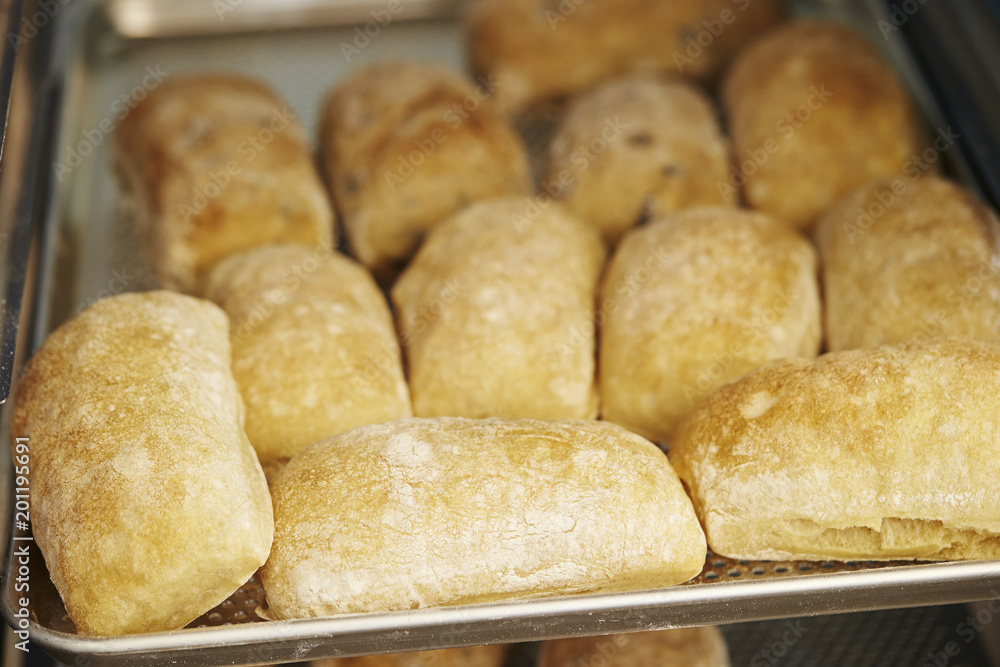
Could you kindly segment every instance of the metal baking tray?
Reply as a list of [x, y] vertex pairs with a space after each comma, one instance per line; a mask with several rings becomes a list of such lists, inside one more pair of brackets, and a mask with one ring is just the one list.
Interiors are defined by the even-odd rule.
[[[17, 367], [54, 327], [98, 297], [155, 286], [128, 213], [120, 200], [111, 168], [110, 135], [127, 106], [166, 76], [205, 69], [240, 71], [268, 82], [286, 98], [307, 130], [314, 133], [320, 98], [332, 84], [360, 65], [389, 57], [433, 60], [464, 69], [463, 38], [454, 3], [426, 1], [404, 9], [365, 42], [354, 24], [338, 24], [337, 17], [358, 20], [359, 0], [352, 0], [342, 12], [302, 11], [314, 27], [267, 31], [251, 0], [219, 0], [236, 11], [216, 18], [218, 27], [183, 14], [186, 3], [152, 3], [148, 0], [81, 0], [57, 6], [48, 28], [21, 44], [0, 183], [0, 248], [9, 259], [4, 284], [10, 296], [24, 284], [25, 307], [19, 311], [3, 301], [4, 316], [21, 327], [5, 326], [3, 344]], [[80, 665], [276, 663], [330, 657], [538, 639], [971, 601], [1000, 598], [1000, 561], [923, 564], [858, 562], [738, 562], [709, 554], [703, 573], [692, 582], [671, 588], [602, 595], [583, 595], [293, 621], [263, 621], [255, 610], [266, 601], [256, 576], [225, 602], [180, 631], [109, 638], [77, 636], [29, 533], [16, 524], [9, 446], [9, 405], [0, 420], [0, 527], [10, 536], [3, 580], [2, 606], [6, 621], [63, 662]], [[931, 128], [948, 126], [948, 117], [902, 41], [892, 35], [884, 43]], [[800, 11], [848, 13], [882, 43], [878, 21], [890, 16], [883, 4], [874, 1], [801, 3]], [[946, 153], [949, 172], [986, 196], [991, 195], [973, 140], [965, 140]], [[552, 128], [551, 117], [525, 121], [520, 128], [536, 158]], [[147, 20], [152, 10], [181, 12], [171, 19]], [[28, 0], [23, 16], [37, 18], [40, 5]], [[383, 9], [385, 0], [369, 0], [368, 11]], [[155, 25], [167, 25], [166, 34], [150, 38]], [[26, 580], [28, 592], [16, 590]]]

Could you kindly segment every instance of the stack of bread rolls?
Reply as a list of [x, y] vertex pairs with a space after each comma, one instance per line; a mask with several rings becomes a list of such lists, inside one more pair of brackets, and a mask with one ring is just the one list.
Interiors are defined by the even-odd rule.
[[[996, 215], [973, 194], [932, 173], [919, 123], [894, 72], [862, 34], [833, 22], [782, 19], [778, 3], [617, 2], [574, 5], [573, 12], [532, 0], [485, 0], [468, 17], [471, 67], [497, 87], [484, 93], [464, 73], [433, 64], [382, 62], [357, 71], [331, 89], [322, 108], [316, 169], [303, 131], [277, 95], [256, 81], [224, 73], [179, 76], [149, 95], [114, 137], [122, 188], [147, 231], [152, 264], [167, 290], [101, 300], [55, 330], [21, 375], [11, 435], [31, 439], [34, 531], [52, 577], [80, 633], [106, 635], [179, 629], [227, 597], [260, 567], [271, 619], [286, 619], [661, 587], [689, 581], [703, 569], [707, 549], [739, 559], [952, 559], [1000, 557], [1000, 274]], [[647, 664], [649, 654], [677, 651], [679, 664], [726, 665], [725, 647], [714, 630], [616, 640], [610, 664]], [[547, 105], [562, 111], [534, 187], [516, 119]], [[600, 648], [589, 639], [546, 644], [538, 665], [569, 665]], [[702, 53], [692, 53], [684, 25], [727, 26]], [[271, 138], [250, 166], [241, 163], [241, 140], [267, 128]], [[461, 664], [499, 664], [502, 650], [463, 650]], [[335, 219], [341, 221], [346, 252], [334, 249]], [[718, 85], [722, 108], [714, 109], [706, 84]], [[159, 586], [186, 591], [165, 604]]]

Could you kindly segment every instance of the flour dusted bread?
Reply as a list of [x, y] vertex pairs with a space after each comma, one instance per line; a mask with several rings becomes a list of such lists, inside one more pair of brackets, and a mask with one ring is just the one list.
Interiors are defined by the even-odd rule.
[[596, 230], [567, 215], [556, 203], [542, 208], [534, 199], [491, 200], [471, 207], [436, 227], [392, 291], [402, 342], [407, 355], [414, 412], [417, 416], [501, 417], [550, 419], [595, 417], [598, 409], [595, 385], [593, 303], [605, 252]]
[[468, 49], [473, 68], [480, 74], [496, 77], [496, 101], [508, 111], [520, 111], [540, 101], [565, 96], [631, 71], [667, 72], [695, 78], [712, 76], [737, 48], [781, 18], [783, 12], [781, 0], [755, 0], [735, 3], [730, 0], [673, 0], [653, 3], [647, 0], [617, 0], [601, 2], [551, 2], [547, 0], [481, 0], [473, 5], [468, 18]]
[[339, 659], [315, 660], [310, 663], [310, 667], [502, 667], [507, 648], [502, 645], [491, 645], [489, 646], [466, 647], [415, 652], [365, 656]]
[[709, 396], [679, 430], [671, 445], [670, 458], [691, 494], [714, 552], [736, 559], [994, 559], [1000, 557], [1000, 424], [996, 407], [1000, 397], [1000, 346], [954, 337], [862, 350], [830, 353], [814, 361], [799, 360], [776, 362], [723, 387]]
[[723, 100], [733, 141], [736, 167], [728, 183], [734, 189], [742, 187], [747, 203], [797, 227], [809, 227], [833, 203], [870, 180], [918, 170], [915, 160], [923, 148], [918, 127], [906, 94], [891, 68], [864, 36], [847, 27], [828, 22], [802, 20], [775, 28], [736, 56], [723, 84]]
[[600, 388], [603, 417], [656, 441], [666, 442], [681, 419], [710, 391], [774, 358], [817, 355], [822, 337], [815, 254], [809, 242], [789, 227], [764, 214], [718, 207], [686, 210], [628, 233], [615, 254], [604, 277], [597, 318], [602, 325], [600, 348]]
[[721, 632], [715, 627], [694, 627], [604, 636], [572, 638], [547, 641], [542, 644], [536, 667], [577, 667], [600, 664], [609, 667], [729, 667], [730, 663], [725, 640]]
[[828, 349], [835, 350], [876, 346], [916, 338], [959, 335], [1000, 342], [1000, 247], [997, 217], [982, 202], [959, 186], [929, 175], [919, 180], [892, 179], [870, 183], [837, 205], [819, 224], [817, 234], [823, 265]]
[[20, 379], [11, 437], [29, 437], [31, 454], [31, 502], [33, 533], [52, 578], [79, 633], [91, 635], [114, 635], [179, 629], [224, 600], [253, 575], [269, 553], [273, 529], [271, 504], [264, 476], [242, 428], [242, 403], [230, 370], [227, 317], [209, 302], [162, 291], [114, 296], [97, 302], [55, 331], [30, 361]]
[[396, 275], [416, 248], [427, 231], [452, 214], [479, 200], [530, 193], [531, 183], [526, 151], [512, 126], [485, 102], [493, 93], [488, 81], [477, 85], [446, 68], [431, 64], [388, 61], [357, 70], [332, 91], [322, 110], [320, 148], [327, 179], [354, 255], [379, 277]]
[[246, 432], [263, 464], [291, 456], [312, 443], [357, 426], [411, 416], [409, 394], [403, 374], [399, 347], [389, 307], [366, 268], [337, 253], [292, 245], [262, 247], [232, 256], [217, 266], [207, 280], [206, 296], [221, 305], [232, 318], [233, 373], [247, 406]]
[[272, 616], [282, 619], [362, 612], [400, 610], [562, 594], [656, 588], [688, 580], [701, 572], [706, 552], [703, 536], [688, 498], [665, 457], [653, 444], [612, 424], [594, 421], [475, 420], [441, 418], [404, 420], [358, 428], [309, 448], [291, 460], [272, 486], [276, 525], [275, 545], [261, 575]]
[[570, 212], [598, 228], [608, 243], [615, 244], [624, 232], [643, 219], [699, 205], [734, 205], [736, 198], [734, 190], [718, 186], [728, 180], [730, 164], [728, 142], [723, 138], [708, 99], [695, 87], [680, 81], [665, 81], [649, 76], [638, 76], [608, 83], [574, 100], [570, 106], [551, 145], [545, 181]]
[[256, 81], [232, 74], [174, 75], [157, 87], [124, 118], [115, 134], [115, 156], [120, 184], [133, 203], [140, 223], [145, 226], [152, 263], [163, 287], [197, 293], [201, 279], [213, 265], [231, 253], [271, 242], [295, 242], [326, 248], [332, 243], [333, 213], [311, 157], [306, 138], [292, 111], [276, 93]]

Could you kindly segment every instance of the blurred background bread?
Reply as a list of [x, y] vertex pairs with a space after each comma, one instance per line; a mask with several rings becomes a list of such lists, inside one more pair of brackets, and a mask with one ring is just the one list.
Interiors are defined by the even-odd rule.
[[533, 0], [479, 0], [470, 10], [467, 23], [467, 43], [473, 70], [478, 74], [493, 77], [497, 84], [496, 103], [508, 112], [518, 112], [545, 100], [561, 98], [621, 75], [638, 71], [679, 74], [696, 79], [711, 78], [739, 47], [776, 22], [785, 14], [781, 0], [676, 0], [652, 2], [648, 0], [604, 0], [600, 2]]
[[959, 335], [1000, 342], [1000, 224], [995, 214], [970, 191], [930, 175], [917, 180], [899, 178], [882, 180], [864, 186], [833, 208], [818, 225], [817, 238], [823, 261], [827, 341], [830, 350], [872, 347], [914, 338]]
[[506, 645], [491, 645], [489, 646], [466, 647], [415, 652], [363, 656], [350, 658], [315, 660], [309, 663], [309, 667], [503, 667], [506, 650]]
[[387, 61], [359, 69], [333, 88], [321, 112], [320, 152], [328, 185], [344, 225], [347, 241], [355, 257], [381, 278], [397, 274], [431, 228], [465, 207], [482, 200], [511, 195], [526, 195], [532, 190], [526, 149], [514, 129], [487, 102], [494, 93], [489, 81], [473, 82], [447, 68], [423, 63]]
[[292, 456], [309, 445], [357, 426], [411, 416], [412, 412], [392, 317], [384, 296], [365, 267], [338, 253], [293, 245], [260, 247], [228, 258], [216, 267], [206, 280], [206, 296], [224, 308], [231, 317], [233, 372], [247, 406], [246, 432], [263, 464]]
[[812, 357], [818, 353], [821, 339], [821, 316], [815, 252], [808, 240], [766, 214], [718, 207], [707, 207], [677, 212], [627, 234], [606, 270], [598, 304], [598, 321], [601, 325], [599, 365], [602, 418], [621, 425], [655, 441], [666, 442], [681, 419], [710, 391], [774, 358], [799, 356]]
[[172, 76], [150, 92], [121, 122], [114, 136], [114, 154], [123, 196], [132, 201], [139, 224], [145, 227], [149, 258], [163, 287], [197, 294], [201, 280], [213, 265], [230, 254], [259, 245], [286, 241], [329, 249], [334, 236], [333, 212], [312, 158], [310, 147], [292, 109], [271, 89], [253, 79], [222, 73]]
[[729, 147], [718, 126], [715, 113], [705, 95], [698, 88], [676, 80], [670, 81], [648, 76], [637, 76], [608, 82], [572, 100], [549, 149], [549, 157], [543, 189], [560, 200], [571, 213], [597, 227], [611, 246], [636, 223], [681, 209], [701, 205], [735, 205], [736, 193], [727, 186], [730, 166]]
[[725, 639], [716, 627], [693, 627], [657, 631], [552, 640], [543, 642], [536, 667], [576, 667], [596, 665], [607, 667], [729, 667], [730, 663]]
[[901, 174], [909, 168], [907, 163], [923, 149], [919, 126], [906, 93], [890, 66], [864, 36], [848, 27], [827, 21], [799, 20], [778, 26], [736, 55], [723, 84], [723, 102], [734, 146], [735, 169], [729, 181], [733, 189], [742, 188], [746, 203], [796, 227], [808, 228], [832, 203], [873, 179]]
[[596, 230], [566, 214], [558, 205], [527, 198], [495, 200], [474, 205], [435, 228], [391, 292], [406, 357], [415, 416], [441, 416], [558, 419], [587, 419], [596, 417], [594, 295], [606, 254]]

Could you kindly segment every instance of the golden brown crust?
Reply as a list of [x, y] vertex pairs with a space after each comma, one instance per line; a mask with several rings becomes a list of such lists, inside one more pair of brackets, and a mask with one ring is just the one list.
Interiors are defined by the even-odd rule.
[[272, 485], [276, 524], [275, 542], [261, 576], [273, 617], [281, 619], [464, 604], [565, 594], [657, 588], [686, 581], [701, 571], [706, 553], [704, 539], [689, 501], [665, 457], [653, 444], [612, 424], [594, 421], [477, 420], [439, 418], [411, 419], [358, 428], [307, 449], [292, 460]]
[[733, 142], [737, 169], [729, 183], [738, 188], [745, 178], [744, 194], [748, 203], [796, 227], [807, 227], [834, 202], [872, 179], [900, 174], [922, 148], [919, 128], [906, 94], [892, 70], [866, 38], [851, 29], [831, 22], [794, 21], [771, 31], [737, 56], [723, 84], [723, 99]]
[[415, 652], [366, 656], [340, 659], [316, 660], [311, 662], [309, 667], [502, 667], [506, 651], [506, 645], [489, 645], [491, 646], [466, 647]]
[[203, 74], [171, 77], [156, 88], [122, 121], [115, 135], [115, 161], [124, 196], [134, 199], [140, 223], [146, 225], [152, 263], [163, 286], [195, 293], [202, 278], [215, 263], [234, 252], [273, 242], [294, 242], [330, 248], [333, 238], [333, 213], [313, 163], [308, 143], [294, 113], [276, 93], [256, 81], [232, 74]]
[[220, 603], [251, 577], [268, 555], [273, 530], [271, 504], [263, 474], [242, 427], [242, 403], [230, 371], [226, 315], [212, 304], [168, 291], [118, 295], [97, 302], [55, 331], [30, 362], [19, 383], [11, 436], [30, 438], [32, 531], [54, 582], [80, 634], [113, 635], [178, 629]]
[[312, 443], [358, 426], [412, 416], [393, 320], [384, 297], [365, 267], [339, 254], [292, 245], [265, 246], [229, 257], [208, 274], [206, 296], [224, 308], [232, 319], [233, 373], [247, 406], [246, 432], [262, 463], [267, 464], [276, 458], [289, 458]]
[[416, 249], [425, 233], [439, 222], [468, 205], [484, 199], [530, 193], [531, 185], [526, 151], [513, 128], [483, 101], [490, 93], [487, 85], [476, 86], [458, 74], [436, 65], [404, 62], [383, 62], [357, 71], [333, 90], [322, 109], [320, 146], [326, 178], [342, 220], [353, 254], [379, 277], [396, 273]]
[[972, 194], [955, 185], [930, 175], [917, 181], [901, 179], [879, 181], [866, 186], [841, 202], [824, 217], [816, 231], [824, 266], [827, 342], [830, 350], [870, 347], [916, 338], [959, 335], [1000, 342], [1000, 225], [995, 214]]
[[467, 43], [473, 68], [479, 75], [493, 75], [498, 83], [496, 101], [507, 111], [520, 111], [541, 100], [561, 97], [632, 71], [672, 72], [699, 79], [714, 75], [739, 47], [783, 17], [781, 0], [755, 0], [746, 3], [727, 0], [671, 0], [667, 3], [644, 0], [616, 0], [612, 2], [553, 2], [549, 0], [482, 0], [472, 7], [467, 26]]
[[536, 667], [577, 667], [601, 664], [607, 667], [729, 667], [730, 663], [725, 640], [718, 628], [709, 626], [615, 635], [552, 640], [543, 642]]
[[814, 357], [820, 349], [821, 325], [815, 254], [810, 243], [792, 229], [764, 214], [718, 207], [685, 210], [628, 233], [606, 270], [598, 306], [598, 322], [602, 324], [599, 367], [602, 417], [656, 441], [666, 442], [681, 419], [710, 391], [772, 359], [790, 356]]
[[995, 414], [1000, 395], [1000, 346], [954, 337], [862, 350], [829, 353], [817, 359], [775, 362], [713, 392], [681, 427], [671, 445], [670, 458], [691, 494], [714, 552], [738, 559], [976, 559], [1000, 557], [1000, 422]]
[[599, 228], [608, 244], [615, 244], [624, 233], [643, 217], [653, 217], [700, 205], [734, 205], [735, 192], [724, 187], [729, 177], [729, 146], [719, 130], [711, 105], [697, 88], [679, 81], [665, 81], [650, 77], [633, 77], [603, 85], [573, 101], [550, 146], [547, 183], [570, 183], [554, 192], [570, 212]]
[[543, 207], [527, 198], [498, 200], [476, 204], [436, 227], [391, 292], [407, 359], [414, 412], [417, 416], [505, 417], [510, 418], [594, 418], [598, 411], [595, 385], [593, 301], [605, 251], [596, 230], [565, 214], [556, 203]]

